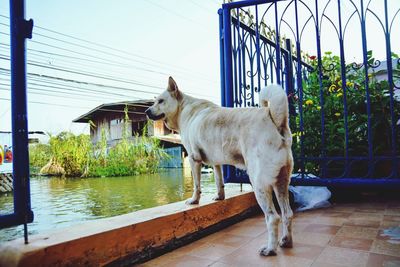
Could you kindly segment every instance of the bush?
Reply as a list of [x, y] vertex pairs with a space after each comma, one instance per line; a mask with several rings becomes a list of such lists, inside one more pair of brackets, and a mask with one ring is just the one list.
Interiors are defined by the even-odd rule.
[[[310, 72], [307, 80], [303, 81], [303, 118], [304, 132], [299, 131], [300, 119], [298, 115], [290, 121], [293, 133], [294, 141], [293, 149], [296, 155], [300, 156], [301, 138], [303, 142], [303, 152], [305, 157], [345, 157], [346, 135], [344, 109], [344, 102], [347, 101], [347, 108], [348, 156], [361, 157], [368, 157], [368, 126], [367, 99], [369, 100], [370, 116], [370, 124], [373, 156], [387, 156], [391, 155], [392, 140], [391, 135], [391, 122], [389, 86], [387, 80], [377, 80], [375, 73], [368, 73], [369, 97], [366, 96], [365, 78], [365, 72], [364, 68], [352, 65], [346, 66], [346, 86], [344, 86], [340, 74], [340, 58], [327, 51], [322, 58], [322, 90], [319, 85], [318, 60], [313, 56], [310, 62], [314, 70]], [[327, 176], [340, 176], [343, 172], [344, 160], [333, 160], [326, 162], [319, 162], [310, 160], [305, 163], [306, 171], [318, 176], [326, 176], [321, 173], [321, 165], [327, 165], [330, 170]], [[364, 160], [359, 167], [352, 166], [352, 176], [365, 176], [369, 162]], [[325, 144], [323, 148], [321, 137], [322, 133], [321, 120], [322, 111], [324, 115]], [[395, 117], [400, 114], [400, 107], [398, 102], [394, 102]], [[372, 52], [368, 52], [368, 62], [372, 64], [376, 61], [372, 56]], [[296, 159], [295, 170], [300, 170], [300, 161]], [[382, 173], [375, 173], [375, 176], [387, 175]], [[396, 139], [400, 140], [398, 129]], [[400, 142], [397, 142], [399, 152]], [[346, 93], [342, 90], [346, 87]]]

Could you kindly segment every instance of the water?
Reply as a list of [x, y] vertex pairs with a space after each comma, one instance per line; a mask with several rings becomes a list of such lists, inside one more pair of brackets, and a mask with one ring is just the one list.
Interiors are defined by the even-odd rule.
[[[31, 178], [31, 193], [32, 209], [35, 215], [34, 222], [28, 225], [29, 234], [37, 234], [50, 229], [63, 228], [84, 221], [119, 215], [143, 209], [180, 201], [191, 197], [192, 191], [192, 180], [190, 173], [185, 175], [183, 169], [173, 169], [154, 174], [123, 177], [89, 178], [71, 178], [65, 179], [61, 178], [35, 177]], [[0, 230], [0, 242], [15, 239], [23, 236], [23, 226], [18, 226]], [[215, 194], [216, 190], [213, 175], [202, 175], [202, 194]], [[12, 212], [13, 206], [13, 198], [11, 193], [7, 195], [0, 195], [0, 214], [6, 214]], [[226, 187], [237, 187], [240, 185], [229, 185]]]

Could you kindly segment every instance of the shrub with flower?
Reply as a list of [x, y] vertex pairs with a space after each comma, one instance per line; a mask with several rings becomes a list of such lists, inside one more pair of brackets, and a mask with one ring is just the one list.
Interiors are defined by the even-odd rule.
[[[327, 51], [322, 58], [322, 70], [321, 81], [319, 80], [318, 61], [316, 57], [310, 55], [310, 63], [314, 69], [303, 82], [303, 94], [302, 111], [303, 129], [300, 129], [300, 103], [295, 101], [297, 115], [290, 120], [293, 136], [293, 148], [295, 156], [295, 171], [301, 170], [301, 162], [299, 157], [303, 152], [305, 171], [321, 177], [337, 177], [343, 175], [345, 160], [336, 160], [332, 157], [344, 157], [346, 153], [346, 142], [348, 149], [348, 157], [365, 157], [369, 155], [368, 134], [368, 124], [369, 122], [371, 131], [370, 136], [372, 143], [372, 151], [374, 156], [386, 156], [391, 155], [391, 122], [389, 85], [386, 80], [378, 80], [371, 67], [368, 76], [368, 93], [367, 97], [365, 68], [353, 65], [346, 66], [346, 82], [342, 82], [340, 58]], [[347, 174], [354, 177], [367, 176], [368, 161], [363, 161], [358, 164], [351, 164]], [[387, 166], [385, 162], [379, 162], [372, 176], [380, 177], [388, 175], [382, 166]], [[396, 122], [400, 113], [400, 103], [395, 101], [394, 106]], [[400, 127], [396, 128], [397, 151], [400, 151]], [[326, 161], [315, 161], [310, 158], [322, 157], [320, 156], [331, 157]], [[368, 52], [368, 59], [371, 66], [375, 60], [372, 56], [372, 52]], [[394, 66], [397, 76], [400, 70], [400, 66]], [[367, 103], [369, 107], [370, 120], [368, 121]], [[322, 174], [322, 166], [326, 166], [326, 172]], [[322, 132], [325, 137], [323, 141]]]

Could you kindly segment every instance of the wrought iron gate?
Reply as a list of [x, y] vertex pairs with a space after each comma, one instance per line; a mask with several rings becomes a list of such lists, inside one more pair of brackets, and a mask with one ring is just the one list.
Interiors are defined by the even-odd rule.
[[[371, 0], [289, 0], [285, 1], [271, 0], [251, 0], [225, 3], [219, 11], [220, 19], [221, 99], [223, 106], [232, 107], [257, 106], [259, 89], [271, 83], [281, 83], [289, 98], [290, 124], [293, 134], [293, 150], [295, 165], [292, 183], [298, 185], [373, 186], [400, 187], [400, 74], [399, 45], [392, 40], [400, 40], [400, 2], [392, 0], [375, 1]], [[230, 166], [224, 166], [225, 182], [249, 182], [246, 173]]]

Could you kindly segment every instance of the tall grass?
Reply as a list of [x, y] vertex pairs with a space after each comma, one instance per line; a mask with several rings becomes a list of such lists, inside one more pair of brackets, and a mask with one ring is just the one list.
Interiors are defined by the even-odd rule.
[[147, 125], [142, 136], [136, 135], [130, 139], [128, 135], [129, 118], [126, 108], [122, 139], [115, 146], [111, 148], [107, 146], [107, 138], [108, 132], [104, 129], [101, 130], [101, 137], [99, 142], [95, 145], [92, 144], [89, 135], [75, 135], [70, 132], [63, 132], [55, 136], [50, 136], [50, 140], [48, 145], [40, 144], [32, 145], [30, 148], [31, 169], [37, 169], [42, 167], [51, 160], [51, 164], [62, 168], [65, 172], [65, 176], [74, 177], [88, 176], [90, 177], [134, 175], [157, 171], [160, 160], [169, 157], [161, 147], [159, 140], [147, 136]]

